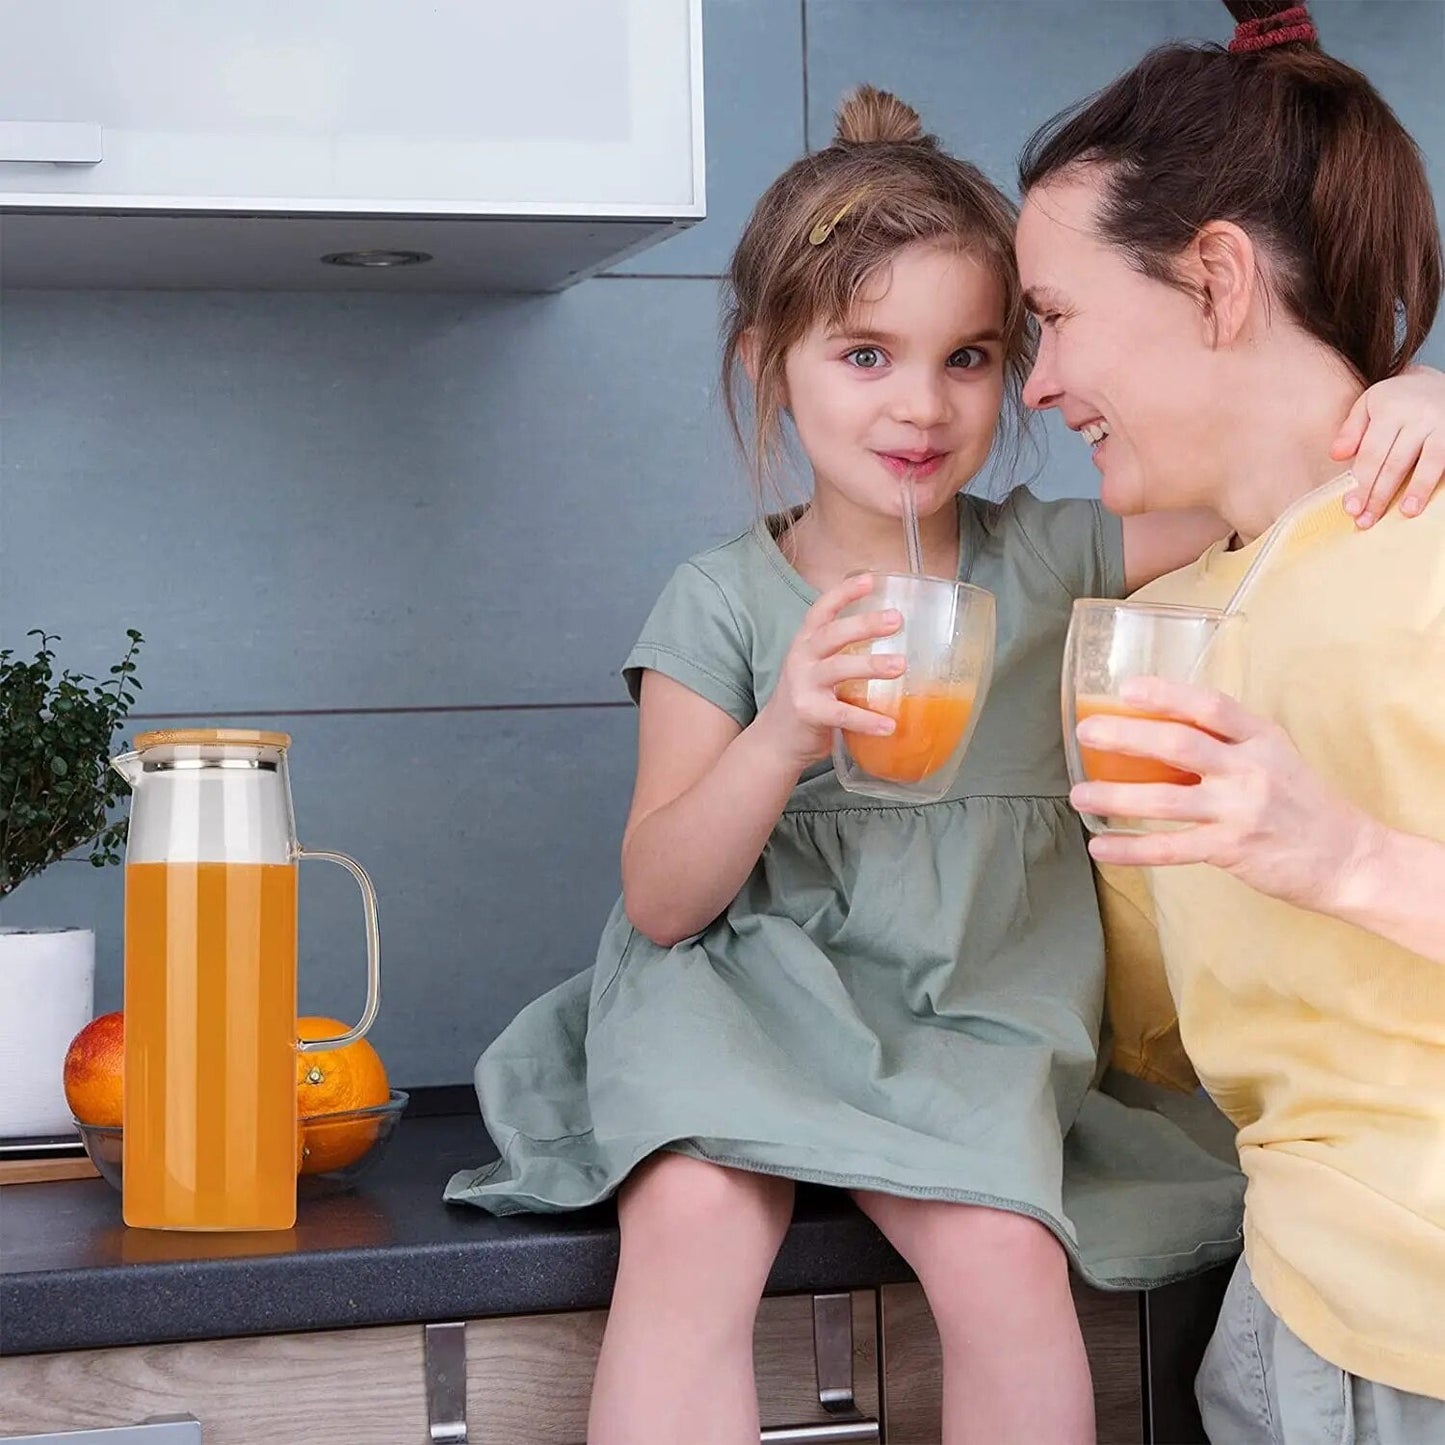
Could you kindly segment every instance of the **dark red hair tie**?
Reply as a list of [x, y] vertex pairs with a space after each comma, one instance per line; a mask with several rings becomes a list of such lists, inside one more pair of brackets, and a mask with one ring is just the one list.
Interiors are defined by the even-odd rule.
[[1318, 33], [1305, 5], [1298, 5], [1268, 16], [1239, 22], [1228, 46], [1229, 52], [1235, 54], [1256, 52], [1286, 44], [1318, 42]]

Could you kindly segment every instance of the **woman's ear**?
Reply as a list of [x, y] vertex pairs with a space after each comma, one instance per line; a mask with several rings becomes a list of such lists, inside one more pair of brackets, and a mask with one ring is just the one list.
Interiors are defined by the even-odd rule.
[[1211, 221], [1199, 230], [1189, 250], [1186, 266], [1203, 299], [1215, 346], [1228, 345], [1239, 339], [1246, 329], [1261, 281], [1257, 251], [1248, 233], [1231, 221]]

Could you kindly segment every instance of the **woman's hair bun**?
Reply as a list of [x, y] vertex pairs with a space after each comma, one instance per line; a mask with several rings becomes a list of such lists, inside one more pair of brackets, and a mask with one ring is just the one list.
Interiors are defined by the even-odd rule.
[[1236, 21], [1241, 23], [1271, 19], [1276, 15], [1300, 5], [1300, 0], [1223, 0], [1225, 7]]

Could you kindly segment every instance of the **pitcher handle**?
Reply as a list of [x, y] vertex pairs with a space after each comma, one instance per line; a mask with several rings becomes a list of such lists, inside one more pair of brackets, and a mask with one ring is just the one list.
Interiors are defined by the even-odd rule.
[[345, 854], [298, 847], [296, 851], [298, 858], [328, 861], [343, 867], [355, 878], [361, 890], [364, 903], [368, 963], [367, 1000], [363, 1014], [357, 1025], [344, 1035], [318, 1040], [298, 1040], [298, 1050], [302, 1052], [338, 1049], [364, 1036], [374, 1022], [379, 1006], [379, 933], [375, 892], [369, 877], [357, 862]]

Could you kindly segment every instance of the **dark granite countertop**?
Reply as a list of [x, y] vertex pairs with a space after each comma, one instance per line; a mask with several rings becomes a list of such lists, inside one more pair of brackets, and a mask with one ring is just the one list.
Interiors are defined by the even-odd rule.
[[[13, 1185], [0, 1190], [0, 1355], [316, 1329], [521, 1314], [605, 1306], [618, 1259], [615, 1214], [609, 1206], [567, 1215], [494, 1218], [472, 1208], [444, 1204], [441, 1191], [451, 1172], [496, 1156], [477, 1116], [406, 1118], [376, 1168], [350, 1193], [302, 1202], [291, 1231], [232, 1235], [129, 1230], [122, 1223], [119, 1194], [100, 1179], [62, 1183]], [[911, 1279], [905, 1265], [844, 1195], [805, 1186], [767, 1287], [770, 1293], [859, 1288]]]

